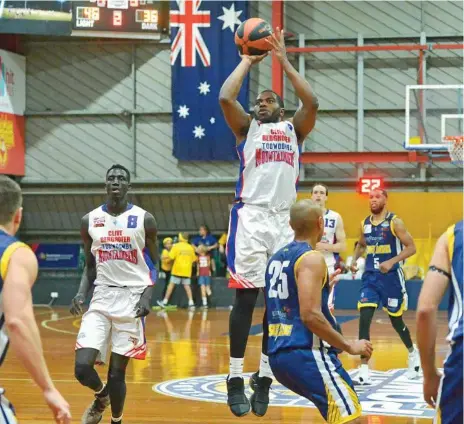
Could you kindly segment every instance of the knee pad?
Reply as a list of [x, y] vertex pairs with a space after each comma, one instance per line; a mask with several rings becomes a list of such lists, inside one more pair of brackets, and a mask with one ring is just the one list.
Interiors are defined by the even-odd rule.
[[93, 366], [89, 364], [85, 363], [81, 363], [77, 362], [75, 365], [75, 378], [80, 382], [85, 385], [91, 377], [93, 369]]

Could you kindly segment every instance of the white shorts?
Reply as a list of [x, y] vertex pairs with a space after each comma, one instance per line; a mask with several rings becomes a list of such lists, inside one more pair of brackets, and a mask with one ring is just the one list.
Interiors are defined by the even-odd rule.
[[17, 422], [14, 409], [13, 406], [4, 395], [4, 389], [0, 388], [0, 423], [3, 424], [16, 424]]
[[294, 233], [289, 224], [289, 210], [278, 212], [272, 212], [267, 208], [237, 203], [231, 208], [227, 243], [226, 247], [228, 270], [230, 274], [229, 288], [261, 288], [265, 286], [265, 272], [269, 257], [294, 239]]
[[102, 362], [106, 362], [106, 357], [109, 343], [111, 342], [111, 352], [136, 359], [145, 359], [147, 348], [145, 334], [145, 318], [135, 318], [135, 306], [138, 302], [144, 288], [125, 288], [102, 286], [96, 286], [88, 311], [83, 316], [76, 344], [76, 349], [87, 348], [99, 349]]

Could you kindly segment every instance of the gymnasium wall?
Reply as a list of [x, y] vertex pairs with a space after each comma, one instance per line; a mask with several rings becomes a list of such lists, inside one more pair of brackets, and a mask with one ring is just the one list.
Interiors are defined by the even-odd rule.
[[[139, 179], [154, 181], [170, 179], [180, 181], [198, 178], [215, 180], [236, 178], [237, 163], [206, 162], [182, 163], [172, 157], [169, 45], [113, 41], [101, 43], [67, 39], [25, 38], [27, 69], [26, 182], [71, 182], [100, 181], [103, 177], [102, 170], [117, 161], [132, 170]], [[385, 42], [385, 37], [396, 37], [394, 43], [417, 42], [420, 31], [425, 31], [430, 40], [447, 37], [453, 42], [462, 37], [462, 2], [355, 2], [322, 1], [318, 2], [285, 2], [285, 29], [295, 34], [305, 33], [310, 43], [337, 45], [357, 37], [360, 32], [369, 43]], [[404, 132], [404, 85], [417, 82], [417, 54], [404, 52], [373, 52], [365, 54], [365, 149], [370, 150], [400, 150]], [[316, 128], [306, 142], [306, 150], [350, 151], [356, 148], [356, 56], [350, 53], [305, 56], [307, 77], [317, 91], [321, 106]], [[462, 52], [444, 50], [431, 53], [427, 70], [428, 82], [436, 84], [458, 83], [462, 74]], [[357, 176], [353, 164], [319, 164], [306, 167], [307, 178], [344, 178]], [[417, 165], [412, 164], [365, 164], [365, 171], [396, 178], [418, 177]], [[260, 89], [271, 87], [269, 59], [252, 73], [252, 99]], [[456, 169], [447, 163], [428, 169], [428, 177], [457, 178]], [[252, 14], [270, 20], [272, 3], [255, 1]], [[284, 96], [289, 109], [295, 108], [298, 102], [287, 83]], [[138, 109], [134, 124], [127, 110]], [[132, 70], [136, 77], [133, 87]]]

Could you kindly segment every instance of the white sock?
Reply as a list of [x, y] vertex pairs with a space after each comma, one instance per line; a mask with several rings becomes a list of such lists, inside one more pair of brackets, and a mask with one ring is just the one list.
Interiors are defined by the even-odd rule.
[[114, 422], [121, 422], [122, 420], [122, 416], [123, 418], [122, 414], [119, 418], [113, 418], [112, 416], [111, 420]]
[[369, 371], [369, 369], [368, 364], [361, 364], [361, 370]]
[[207, 297], [202, 297], [202, 299], [203, 305], [207, 305]]
[[238, 377], [243, 378], [243, 375], [244, 358], [232, 358], [231, 356], [230, 361], [229, 370], [229, 378], [233, 378]]
[[261, 352], [261, 357], [259, 371], [259, 377], [267, 377], [272, 379], [273, 378], [273, 374], [269, 364], [269, 360], [268, 356], [262, 353]]
[[97, 395], [101, 394], [104, 390], [106, 386], [104, 383], [103, 386], [101, 390], [95, 392], [96, 396]]
[[189, 304], [188, 302], [189, 306], [193, 306], [194, 304], [193, 300], [189, 300]]

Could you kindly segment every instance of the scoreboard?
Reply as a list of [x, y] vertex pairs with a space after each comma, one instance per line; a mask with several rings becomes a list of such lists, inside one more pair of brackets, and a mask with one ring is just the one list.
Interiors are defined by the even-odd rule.
[[169, 1], [131, 0], [94, 0], [92, 1], [73, 1], [72, 4], [73, 9], [72, 14], [72, 35], [81, 36], [87, 36], [121, 38], [144, 38], [159, 39], [164, 35], [167, 37], [169, 33]]

